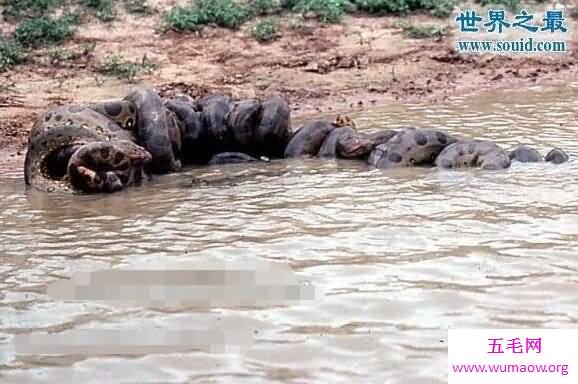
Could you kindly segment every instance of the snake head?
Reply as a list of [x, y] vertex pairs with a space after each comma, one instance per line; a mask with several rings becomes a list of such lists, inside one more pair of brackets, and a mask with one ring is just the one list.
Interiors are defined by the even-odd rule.
[[339, 114], [336, 118], [334, 123], [333, 123], [335, 127], [349, 127], [356, 128], [356, 124], [355, 123], [349, 116], [341, 114]]
[[111, 193], [123, 189], [123, 184], [117, 175], [111, 171], [96, 171], [83, 166], [79, 166], [76, 168], [75, 177], [77, 178], [76, 182], [83, 185], [83, 192], [106, 192]]
[[75, 188], [81, 191], [90, 193], [101, 192], [115, 192], [140, 180], [142, 172], [145, 166], [152, 158], [149, 152], [136, 144], [129, 141], [119, 140], [120, 141], [93, 142], [80, 147], [71, 157], [68, 163], [68, 175]]

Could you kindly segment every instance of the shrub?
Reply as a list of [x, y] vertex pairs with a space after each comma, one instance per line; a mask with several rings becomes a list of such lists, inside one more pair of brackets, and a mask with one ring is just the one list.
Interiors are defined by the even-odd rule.
[[116, 77], [120, 79], [125, 79], [132, 83], [138, 74], [142, 73], [150, 73], [159, 67], [157, 64], [149, 60], [146, 55], [143, 55], [142, 59], [138, 61], [133, 61], [126, 59], [121, 55], [112, 55], [106, 56], [103, 61], [96, 66], [96, 71], [103, 74]]
[[374, 14], [399, 13], [404, 13], [409, 10], [409, 6], [407, 0], [356, 0], [355, 3], [359, 10]]
[[281, 7], [284, 9], [291, 10], [295, 7], [299, 0], [280, 0]]
[[278, 20], [274, 18], [268, 18], [258, 22], [252, 29], [252, 35], [258, 42], [263, 43], [273, 40], [278, 37]]
[[192, 6], [175, 6], [167, 14], [164, 21], [167, 28], [181, 31], [188, 30], [198, 31], [205, 25], [211, 23], [228, 28], [236, 28], [248, 19], [249, 15], [269, 15], [281, 13], [284, 9], [304, 15], [312, 15], [320, 21], [326, 23], [338, 23], [345, 13], [351, 11], [353, 4], [358, 10], [374, 14], [402, 14], [412, 11], [423, 10], [439, 17], [446, 17], [450, 15], [458, 0], [247, 0], [241, 5], [232, 0], [193, 0]]
[[247, 8], [234, 2], [233, 0], [196, 0], [195, 5], [204, 20], [206, 24], [213, 23], [222, 27], [234, 29], [240, 26], [248, 18], [249, 13]]
[[91, 8], [95, 11], [96, 17], [102, 21], [107, 22], [114, 20], [116, 16], [114, 8], [113, 0], [81, 0], [81, 4], [89, 8]]
[[475, 0], [475, 2], [483, 6], [494, 5], [502, 5], [506, 7], [511, 10], [519, 10], [521, 6], [521, 0]]
[[2, 6], [2, 15], [5, 20], [16, 18], [36, 18], [45, 15], [61, 4], [61, 0], [4, 0], [0, 2]]
[[171, 8], [166, 16], [164, 21], [166, 25], [166, 28], [173, 29], [179, 31], [197, 31], [201, 29], [205, 23], [200, 14], [195, 10], [191, 8], [187, 8], [179, 6], [174, 6], [176, 7]]
[[399, 14], [403, 14], [412, 11], [422, 10], [427, 11], [437, 17], [446, 17], [450, 15], [457, 3], [457, 0], [353, 0], [358, 9], [373, 14], [386, 14], [390, 13]]
[[292, 10], [303, 14], [313, 13], [319, 21], [326, 23], [336, 23], [340, 21], [345, 11], [345, 7], [346, 5], [345, 0], [297, 0], [292, 7]]
[[12, 39], [8, 39], [0, 36], [0, 73], [15, 65], [24, 62], [25, 58], [22, 52], [20, 45]]
[[236, 29], [248, 18], [250, 13], [247, 7], [236, 3], [232, 0], [195, 0], [192, 6], [187, 7], [175, 6], [170, 10], [165, 18], [165, 23], [168, 28], [181, 31], [186, 30], [200, 30], [205, 25], [212, 23], [222, 27]]
[[59, 66], [67, 62], [73, 62], [80, 59], [93, 56], [96, 47], [96, 43], [91, 43], [83, 44], [80, 46], [75, 48], [65, 49], [61, 48], [57, 48], [53, 49], [48, 52], [49, 63], [55, 66]]
[[301, 35], [312, 35], [314, 32], [314, 27], [309, 23], [301, 18], [293, 18], [291, 19], [290, 19], [288, 24], [288, 28], [296, 32]]
[[431, 15], [438, 17], [447, 17], [451, 15], [454, 9], [457, 5], [457, 0], [421, 0], [420, 2], [423, 8], [424, 9], [428, 10]]
[[149, 5], [146, 0], [124, 0], [124, 7], [127, 12], [135, 14], [148, 15], [155, 13], [155, 9]]
[[270, 15], [277, 14], [281, 12], [283, 8], [282, 0], [249, 0], [247, 4], [252, 14], [257, 15]]
[[29, 19], [22, 22], [16, 29], [13, 34], [14, 40], [24, 47], [35, 47], [52, 44], [59, 43], [70, 38], [73, 33], [72, 26], [75, 21], [74, 17], [70, 16], [64, 16], [57, 18], [52, 18], [43, 16], [35, 19]]

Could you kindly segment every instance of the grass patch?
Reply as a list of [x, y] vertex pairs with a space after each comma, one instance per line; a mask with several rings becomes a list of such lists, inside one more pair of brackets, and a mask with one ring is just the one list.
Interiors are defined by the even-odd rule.
[[426, 11], [435, 16], [440, 17], [446, 17], [450, 16], [454, 8], [457, 4], [457, 0], [353, 0], [353, 3], [357, 6], [358, 10], [373, 14], [381, 15], [382, 14], [405, 14], [412, 11], [417, 11], [421, 10]]
[[288, 28], [292, 30], [301, 35], [305, 36], [312, 35], [314, 32], [314, 26], [309, 23], [301, 18], [293, 18], [289, 20], [288, 24]]
[[124, 0], [124, 7], [127, 12], [133, 14], [139, 14], [144, 16], [153, 14], [157, 11], [145, 0]]
[[359, 10], [372, 14], [404, 13], [410, 10], [407, 0], [354, 0], [354, 4], [356, 5]]
[[192, 0], [192, 4], [188, 6], [174, 6], [165, 16], [162, 30], [170, 29], [180, 31], [198, 31], [208, 24], [215, 24], [222, 27], [236, 29], [252, 16], [275, 15], [285, 11], [298, 13], [305, 18], [313, 17], [323, 23], [338, 23], [346, 13], [356, 10], [371, 14], [403, 14], [414, 11], [426, 11], [434, 16], [443, 17], [449, 17], [459, 1], [455, 0], [249, 0], [237, 2], [233, 0]]
[[84, 44], [78, 47], [69, 49], [57, 48], [50, 50], [47, 55], [49, 60], [49, 64], [56, 66], [60, 66], [68, 62], [73, 62], [81, 59], [87, 57], [93, 57], [96, 46], [96, 43], [92, 43]]
[[124, 79], [134, 83], [136, 76], [142, 73], [151, 73], [158, 68], [159, 65], [149, 60], [146, 55], [143, 55], [142, 59], [137, 61], [128, 60], [121, 55], [114, 54], [105, 57], [103, 61], [97, 65], [95, 69], [99, 73], [110, 76], [114, 76], [120, 79]]
[[517, 11], [521, 9], [521, 0], [475, 0], [476, 3], [482, 5], [480, 6], [498, 5], [502, 5], [509, 9], [510, 10]]
[[25, 61], [25, 57], [22, 51], [21, 47], [16, 41], [0, 36], [0, 72], [5, 71], [11, 67]]
[[401, 24], [400, 27], [403, 31], [405, 36], [409, 38], [416, 39], [436, 38], [441, 38], [449, 35], [450, 31], [449, 27], [442, 26], [425, 24], [419, 25], [405, 24]]
[[6, 20], [25, 18], [35, 18], [43, 16], [49, 13], [61, 4], [62, 0], [1, 0], [0, 3], [2, 10], [2, 17]]
[[81, 4], [86, 7], [90, 9], [94, 12], [96, 17], [100, 20], [104, 22], [109, 22], [115, 19], [116, 15], [114, 8], [114, 0], [81, 0]]
[[60, 43], [70, 38], [73, 33], [73, 27], [76, 22], [76, 17], [71, 15], [66, 15], [58, 18], [52, 18], [47, 16], [43, 16], [35, 19], [28, 19], [19, 24], [13, 33], [13, 37], [17, 43], [26, 48], [32, 47], [33, 48], [41, 46]]
[[458, 0], [421, 0], [420, 2], [422, 7], [429, 12], [433, 16], [442, 18], [449, 17], [452, 13], [454, 9], [458, 4]]
[[250, 11], [253, 15], [258, 15], [263, 16], [268, 15], [272, 15], [281, 13], [284, 7], [284, 4], [282, 0], [249, 0], [247, 4]]
[[195, 2], [201, 16], [204, 20], [206, 24], [213, 23], [219, 26], [232, 29], [238, 28], [249, 16], [249, 10], [244, 6], [238, 4], [231, 0], [196, 0]]
[[284, 5], [290, 6], [293, 11], [300, 13], [303, 15], [312, 14], [320, 21], [324, 23], [336, 23], [340, 21], [346, 10], [347, 1], [343, 0], [298, 0], [294, 2], [289, 2]]
[[205, 24], [201, 16], [196, 10], [189, 7], [176, 6], [171, 8], [165, 17], [164, 21], [165, 27], [162, 29], [172, 29], [178, 31], [197, 31], [202, 29]]
[[194, 0], [193, 5], [186, 7], [178, 6], [174, 7], [170, 10], [165, 18], [165, 29], [172, 29], [180, 31], [197, 31], [203, 28], [203, 26], [210, 24], [215, 24], [221, 27], [232, 29], [236, 29], [250, 17], [250, 9], [245, 5], [238, 4], [232, 0]]
[[273, 40], [279, 37], [279, 23], [277, 19], [272, 17], [269, 17], [258, 22], [252, 29], [251, 34], [259, 43], [265, 43]]

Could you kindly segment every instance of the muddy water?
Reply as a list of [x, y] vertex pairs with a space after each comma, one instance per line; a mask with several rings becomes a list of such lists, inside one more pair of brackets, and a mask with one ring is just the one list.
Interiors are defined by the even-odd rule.
[[[24, 190], [18, 171], [1, 177], [0, 196], [0, 381], [4, 383], [109, 383], [284, 382], [315, 383], [337, 382], [442, 383], [446, 381], [447, 327], [577, 327], [578, 320], [578, 161], [558, 166], [514, 164], [509, 170], [494, 172], [415, 169], [392, 172], [373, 170], [355, 162], [287, 161], [258, 166], [195, 170], [155, 179], [149, 185], [111, 196], [54, 196]], [[453, 99], [443, 106], [403, 105], [379, 107], [354, 117], [363, 129], [414, 125], [448, 129], [456, 133], [495, 140], [507, 147], [521, 142], [534, 145], [543, 152], [558, 144], [578, 157], [578, 83], [563, 87], [496, 91]], [[133, 271], [132, 275], [103, 275], [93, 283], [91, 294], [68, 294], [69, 300], [53, 296], [47, 286], [82, 272], [113, 270]], [[41, 345], [25, 337], [48, 332], [62, 337]], [[213, 279], [203, 286], [200, 272], [209, 263]], [[140, 288], [127, 292], [128, 288], [139, 269]], [[85, 342], [81, 347], [53, 350], [77, 341]], [[156, 348], [143, 342], [155, 334]], [[158, 277], [143, 277], [142, 270], [152, 270]], [[298, 287], [290, 296], [282, 288]], [[191, 183], [193, 176], [208, 182]], [[107, 287], [107, 300], [98, 300]], [[185, 270], [185, 279], [173, 274]]]

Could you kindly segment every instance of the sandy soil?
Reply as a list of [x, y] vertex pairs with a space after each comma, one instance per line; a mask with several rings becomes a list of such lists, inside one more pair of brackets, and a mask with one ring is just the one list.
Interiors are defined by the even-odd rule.
[[[121, 54], [128, 58], [138, 59], [145, 55], [160, 65], [154, 73], [138, 76], [136, 82], [155, 86], [165, 95], [177, 92], [186, 92], [195, 96], [214, 91], [223, 91], [238, 97], [262, 97], [279, 92], [289, 99], [295, 116], [309, 116], [316, 113], [341, 112], [371, 108], [372, 104], [398, 100], [408, 102], [418, 101], [441, 102], [448, 96], [467, 93], [485, 88], [565, 81], [577, 78], [576, 32], [568, 35], [572, 51], [566, 54], [535, 56], [489, 56], [457, 54], [452, 48], [457, 34], [454, 23], [418, 15], [405, 18], [404, 22], [445, 24], [453, 28], [453, 35], [440, 39], [415, 40], [404, 37], [399, 26], [400, 18], [386, 17], [376, 18], [347, 16], [340, 25], [321, 26], [309, 21], [284, 18], [281, 38], [271, 43], [259, 44], [249, 36], [251, 23], [236, 31], [208, 27], [201, 33], [180, 34], [172, 32], [160, 34], [158, 30], [160, 14], [150, 17], [137, 17], [120, 13], [117, 20], [109, 24], [95, 22], [81, 25], [71, 42], [62, 49], [78, 49], [82, 44], [96, 43], [96, 49], [90, 55], [55, 64], [48, 61], [45, 52], [39, 51], [34, 63], [23, 65], [0, 75], [0, 163], [12, 167], [21, 164], [25, 150], [28, 132], [37, 115], [52, 105], [122, 97], [134, 85], [125, 81], [96, 74], [94, 69], [99, 60], [110, 54]], [[167, 6], [168, 1], [157, 1], [157, 7]]]

